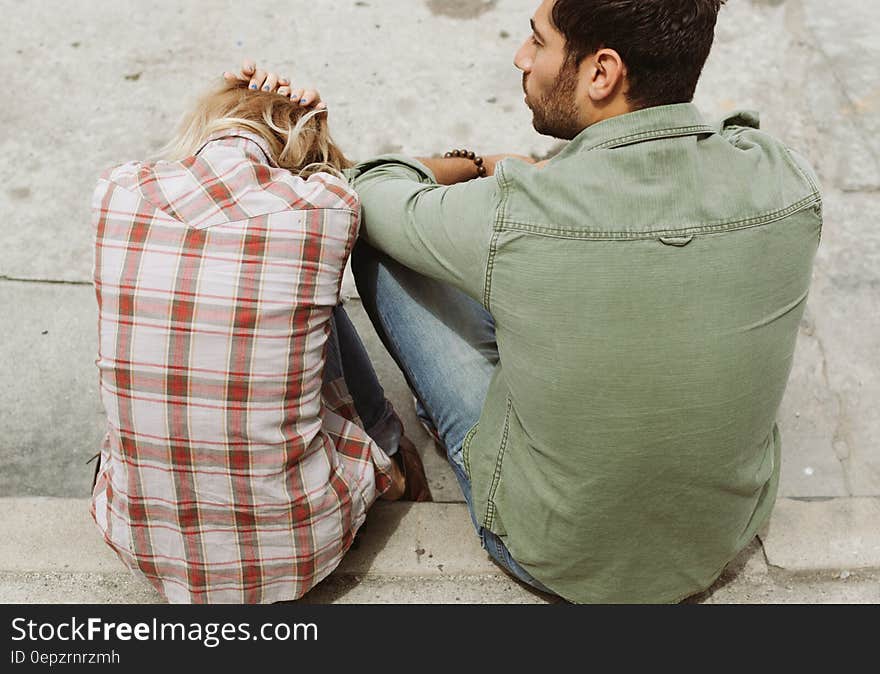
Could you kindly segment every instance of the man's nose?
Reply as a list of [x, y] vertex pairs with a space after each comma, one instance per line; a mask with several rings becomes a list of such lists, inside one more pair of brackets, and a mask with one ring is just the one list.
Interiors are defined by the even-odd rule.
[[521, 46], [515, 55], [514, 62], [515, 67], [526, 73], [530, 72], [533, 62], [533, 57], [529, 48], [528, 39]]

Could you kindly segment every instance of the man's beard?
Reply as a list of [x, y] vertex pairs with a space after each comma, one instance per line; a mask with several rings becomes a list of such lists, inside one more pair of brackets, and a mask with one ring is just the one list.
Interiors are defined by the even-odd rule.
[[[578, 82], [578, 66], [573, 60], [566, 60], [559, 72], [551, 90], [545, 94], [531, 107], [533, 112], [533, 126], [539, 134], [546, 135], [565, 140], [571, 140], [583, 130], [578, 121], [578, 111], [576, 103], [576, 93]], [[523, 88], [525, 89], [526, 76], [523, 77]]]

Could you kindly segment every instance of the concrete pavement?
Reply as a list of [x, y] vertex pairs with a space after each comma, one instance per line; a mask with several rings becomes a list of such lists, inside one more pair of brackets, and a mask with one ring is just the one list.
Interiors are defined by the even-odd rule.
[[[503, 573], [480, 548], [463, 503], [396, 504], [378, 503], [371, 511], [354, 547], [337, 570], [302, 600], [307, 603], [554, 603], [560, 600], [534, 591]], [[780, 499], [770, 526], [731, 563], [709, 591], [688, 599], [689, 603], [839, 602], [880, 603], [880, 532], [875, 525], [880, 507], [880, 499], [857, 499], [810, 502]], [[6, 544], [0, 551], [0, 602], [153, 603], [161, 599], [146, 582], [131, 575], [101, 541], [88, 514], [87, 499], [38, 498], [0, 498], [0, 539]]]
[[[0, 354], [0, 507], [6, 527], [46, 525], [46, 546], [26, 548], [26, 536], [0, 535], [0, 601], [149, 601], [152, 590], [137, 586], [82, 520], [92, 470], [85, 463], [97, 450], [103, 423], [96, 383], [94, 294], [90, 286], [91, 248], [88, 203], [97, 172], [119, 161], [145, 156], [162, 144], [187, 103], [213, 79], [248, 55], [278, 67], [301, 83], [319, 85], [330, 106], [334, 135], [353, 159], [391, 150], [420, 155], [459, 146], [545, 155], [559, 145], [532, 132], [512, 58], [538, 0], [332, 0], [241, 3], [100, 1], [77, 3], [0, 1], [0, 58], [7, 69], [9, 96], [0, 110]], [[741, 106], [761, 111], [763, 127], [805, 154], [818, 170], [825, 195], [825, 226], [789, 386], [779, 416], [784, 445], [780, 499], [767, 536], [729, 570], [705, 601], [877, 601], [880, 472], [880, 227], [880, 37], [880, 6], [855, 0], [731, 0], [720, 15], [716, 43], [695, 98], [710, 120]], [[389, 537], [381, 566], [359, 571], [342, 569], [310, 597], [310, 601], [541, 601], [487, 563], [464, 514], [454, 477], [416, 423], [405, 385], [355, 301], [348, 306], [376, 361], [380, 377], [423, 454], [436, 498], [450, 505], [396, 506], [375, 516], [380, 523], [440, 509], [462, 529], [455, 539], [471, 545], [472, 560], [453, 571], [400, 570], [392, 554], [413, 544], [414, 533], [404, 527]], [[81, 539], [95, 543], [64, 568], [53, 562]], [[424, 540], [447, 540], [448, 531], [424, 525]], [[81, 517], [53, 529], [56, 514], [67, 509]]]

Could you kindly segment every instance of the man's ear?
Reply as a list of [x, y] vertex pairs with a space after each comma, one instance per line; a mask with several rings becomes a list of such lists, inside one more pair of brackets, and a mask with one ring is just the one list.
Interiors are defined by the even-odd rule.
[[617, 92], [619, 88], [623, 86], [626, 76], [626, 68], [619, 54], [614, 49], [602, 48], [585, 60], [589, 70], [590, 82], [588, 92], [590, 99], [595, 103], [605, 102]]

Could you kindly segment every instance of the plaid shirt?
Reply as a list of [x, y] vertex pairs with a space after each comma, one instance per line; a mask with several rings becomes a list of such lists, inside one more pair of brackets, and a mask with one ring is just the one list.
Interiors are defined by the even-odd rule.
[[99, 308], [99, 386], [109, 422], [90, 511], [108, 543], [131, 569], [139, 571], [171, 602], [269, 602], [297, 599], [334, 570], [349, 547], [371, 504], [389, 485], [389, 458], [363, 432], [342, 379], [322, 386], [324, 351], [346, 261], [359, 229], [359, 203], [345, 182], [322, 172], [305, 181], [273, 165], [259, 136], [232, 130], [211, 139], [197, 155], [180, 162], [127, 163], [102, 175], [94, 194], [93, 209], [96, 232], [94, 280]]

